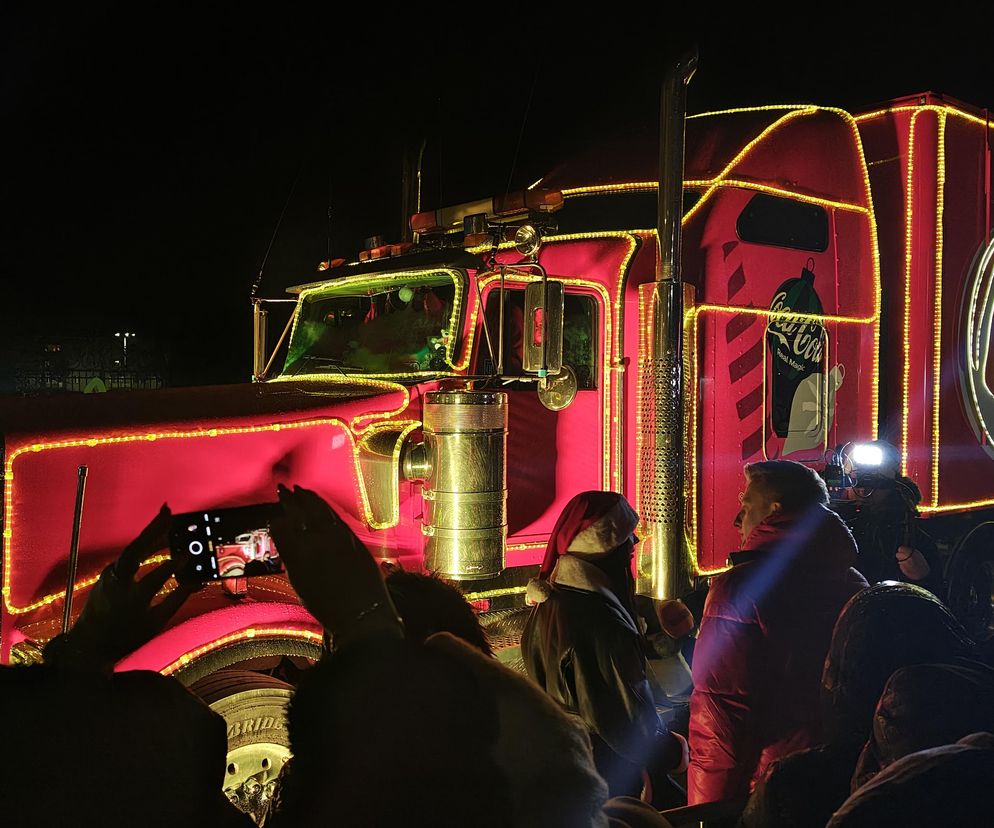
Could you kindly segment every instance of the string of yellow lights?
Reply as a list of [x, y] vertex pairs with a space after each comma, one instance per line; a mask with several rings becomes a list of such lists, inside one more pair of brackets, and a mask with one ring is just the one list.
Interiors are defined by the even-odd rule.
[[615, 461], [613, 467], [613, 491], [622, 492], [624, 469], [624, 375], [625, 371], [624, 352], [624, 334], [626, 291], [626, 285], [635, 256], [641, 245], [641, 240], [636, 234], [630, 234], [628, 250], [619, 268], [614, 305], [615, 327], [614, 353], [612, 361], [612, 368], [618, 375], [613, 383], [614, 391], [614, 409], [612, 427], [615, 437]]
[[987, 498], [967, 502], [946, 504], [938, 506], [925, 506], [919, 507], [919, 511], [925, 514], [938, 514], [952, 512], [968, 511], [974, 509], [990, 507], [994, 507], [994, 498]]
[[[290, 335], [290, 343], [294, 341], [302, 310], [305, 303], [337, 295], [348, 295], [358, 289], [366, 293], [386, 289], [405, 282], [421, 282], [442, 276], [449, 278], [453, 285], [453, 303], [445, 338], [445, 362], [455, 370], [460, 370], [454, 359], [465, 285], [462, 273], [454, 268], [441, 268], [401, 271], [378, 274], [364, 274], [332, 279], [325, 283], [300, 291]], [[422, 370], [397, 375], [413, 378], [439, 373], [435, 371]], [[275, 379], [299, 379], [299, 377], [281, 377]]]
[[832, 108], [828, 110], [844, 120], [849, 125], [860, 166], [864, 186], [866, 215], [869, 223], [869, 238], [871, 253], [873, 280], [873, 306], [871, 390], [871, 437], [877, 439], [879, 432], [879, 412], [880, 396], [879, 392], [880, 374], [880, 335], [882, 311], [882, 283], [881, 276], [878, 231], [874, 210], [869, 171], [857, 122], [850, 113], [842, 109]]
[[994, 122], [984, 119], [948, 104], [941, 105], [935, 104], [912, 104], [885, 108], [854, 116], [854, 120], [858, 123], [894, 113], [930, 111], [961, 118], [971, 123], [989, 128], [994, 130]]
[[[602, 486], [606, 489], [611, 488], [611, 422], [612, 379], [611, 364], [612, 323], [612, 304], [608, 290], [600, 283], [585, 279], [563, 277], [556, 274], [556, 280], [568, 285], [582, 287], [597, 293], [601, 299], [605, 322], [602, 374], [604, 378], [601, 407], [603, 411], [602, 434], [603, 451]], [[508, 270], [505, 275], [505, 282], [526, 283], [534, 281], [534, 275]], [[500, 279], [499, 275], [495, 274], [484, 278], [479, 282], [481, 291], [494, 282]]]
[[[746, 180], [730, 178], [717, 182], [717, 186], [750, 190], [833, 209], [856, 212], [863, 214], [868, 214], [869, 210], [866, 206], [807, 194], [797, 191]], [[697, 182], [687, 182], [692, 186]]]
[[885, 108], [855, 116], [858, 123], [885, 115], [910, 112], [906, 178], [903, 348], [901, 426], [901, 469], [903, 475], [908, 475], [910, 394], [911, 314], [913, 259], [914, 179], [918, 119], [926, 113], [934, 113], [937, 119], [936, 230], [934, 265], [932, 390], [930, 484], [930, 505], [920, 507], [920, 512], [933, 514], [971, 509], [994, 505], [994, 498], [939, 505], [939, 459], [941, 447], [940, 407], [941, 375], [941, 325], [943, 229], [945, 186], [945, 127], [948, 116], [959, 118], [973, 125], [994, 129], [994, 124], [950, 105], [920, 104]]
[[164, 675], [171, 675], [197, 659], [222, 647], [245, 640], [279, 637], [285, 637], [309, 642], [320, 646], [323, 642], [323, 635], [310, 630], [286, 627], [262, 627], [258, 628], [252, 627], [219, 638], [182, 655], [160, 671]]
[[699, 568], [697, 553], [698, 547], [698, 527], [700, 488], [697, 484], [698, 439], [699, 417], [699, 380], [698, 373], [699, 325], [700, 313], [686, 313], [686, 307], [683, 322], [683, 331], [684, 343], [688, 342], [687, 328], [690, 323], [689, 349], [685, 344], [683, 356], [688, 376], [686, 387], [686, 396], [691, 413], [688, 438], [689, 445], [688, 458], [689, 485], [685, 487], [685, 496], [690, 502], [690, 526], [685, 528], [685, 533], [688, 537], [688, 546], [692, 554], [693, 572]]
[[644, 355], [650, 354], [654, 331], [654, 314], [651, 299], [653, 295], [651, 283], [646, 283], [638, 286], [639, 349], [637, 357], [638, 361], [639, 379], [636, 385], [635, 475], [636, 479], [635, 490], [635, 509], [640, 518], [639, 532], [644, 538], [649, 535], [641, 524], [641, 518], [643, 514], [642, 499], [642, 461], [644, 426], [642, 414], [643, 410], [643, 384], [645, 380]]
[[560, 191], [565, 200], [581, 196], [619, 192], [644, 192], [657, 190], [658, 181], [641, 181], [634, 182], [592, 185], [565, 188]]
[[705, 191], [700, 198], [684, 215], [684, 221], [689, 221], [702, 207], [741, 161], [745, 158], [758, 146], [778, 130], [796, 118], [816, 113], [819, 109], [815, 107], [791, 110], [761, 131], [757, 136], [750, 141], [735, 155], [715, 178], [713, 182]]
[[526, 592], [527, 587], [523, 586], [513, 587], [498, 588], [464, 594], [464, 598], [468, 601], [482, 600], [513, 595], [522, 594]]
[[945, 132], [947, 113], [941, 113], [939, 117], [937, 145], [936, 218], [935, 269], [933, 348], [932, 465], [931, 505], [935, 507], [939, 505], [940, 400], [941, 380], [942, 292], [943, 219], [944, 215], [945, 169]]
[[812, 104], [771, 104], [765, 105], [729, 108], [699, 113], [687, 116], [687, 120], [694, 120], [712, 117], [740, 114], [750, 114], [760, 112], [770, 112], [781, 111], [786, 112], [802, 110], [804, 111], [823, 108]]
[[901, 465], [902, 475], [908, 476], [909, 419], [911, 342], [910, 332], [911, 324], [911, 304], [913, 233], [914, 167], [915, 141], [915, 128], [922, 109], [912, 114], [909, 124], [908, 148], [906, 176], [905, 244], [904, 291], [904, 312], [902, 346], [903, 350], [902, 373], [901, 446]]
[[779, 322], [823, 323], [828, 322], [864, 325], [875, 322], [878, 316], [874, 313], [867, 316], [854, 316], [777, 311], [763, 308], [703, 303], [685, 312], [696, 314], [707, 312], [714, 313], [731, 313], [755, 316]]

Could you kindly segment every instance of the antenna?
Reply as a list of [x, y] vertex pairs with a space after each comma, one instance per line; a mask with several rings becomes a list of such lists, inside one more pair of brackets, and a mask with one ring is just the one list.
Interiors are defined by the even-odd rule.
[[510, 192], [517, 161], [534, 94], [541, 68], [541, 62], [538, 60], [533, 78], [528, 100], [524, 111], [517, 141], [505, 190], [505, 196]]
[[271, 238], [265, 254], [263, 258], [257, 275], [250, 291], [250, 300], [254, 300], [262, 280], [265, 267], [287, 210], [292, 198], [306, 161], [306, 156], [301, 161], [276, 224]]

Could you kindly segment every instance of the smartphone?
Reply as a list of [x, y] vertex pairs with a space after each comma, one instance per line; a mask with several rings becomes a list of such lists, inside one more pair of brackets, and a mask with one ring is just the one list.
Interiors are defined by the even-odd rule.
[[267, 503], [241, 507], [203, 510], [173, 516], [170, 534], [171, 557], [176, 564], [176, 579], [182, 582], [203, 582], [228, 578], [238, 578], [277, 574], [284, 571], [270, 529], [271, 520], [282, 511], [279, 503]]

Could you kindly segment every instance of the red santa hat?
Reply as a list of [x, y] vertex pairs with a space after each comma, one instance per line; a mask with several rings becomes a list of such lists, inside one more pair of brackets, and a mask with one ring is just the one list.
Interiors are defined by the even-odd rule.
[[560, 556], [571, 554], [586, 558], [596, 558], [605, 556], [620, 546], [631, 537], [639, 521], [638, 516], [623, 495], [615, 492], [587, 491], [574, 496], [563, 510], [550, 536], [537, 582], [530, 582], [526, 598], [530, 604], [539, 602], [544, 592], [541, 582], [547, 581]]

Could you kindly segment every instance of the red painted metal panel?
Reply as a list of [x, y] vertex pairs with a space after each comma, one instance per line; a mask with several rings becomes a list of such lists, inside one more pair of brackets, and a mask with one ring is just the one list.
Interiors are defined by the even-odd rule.
[[945, 182], [943, 224], [942, 273], [941, 381], [938, 399], [940, 434], [938, 506], [994, 498], [994, 448], [983, 446], [983, 436], [975, 431], [971, 423], [972, 400], [965, 384], [966, 316], [970, 311], [971, 270], [987, 245], [987, 213], [985, 205], [985, 153], [984, 126], [955, 117], [948, 117], [945, 132]]

